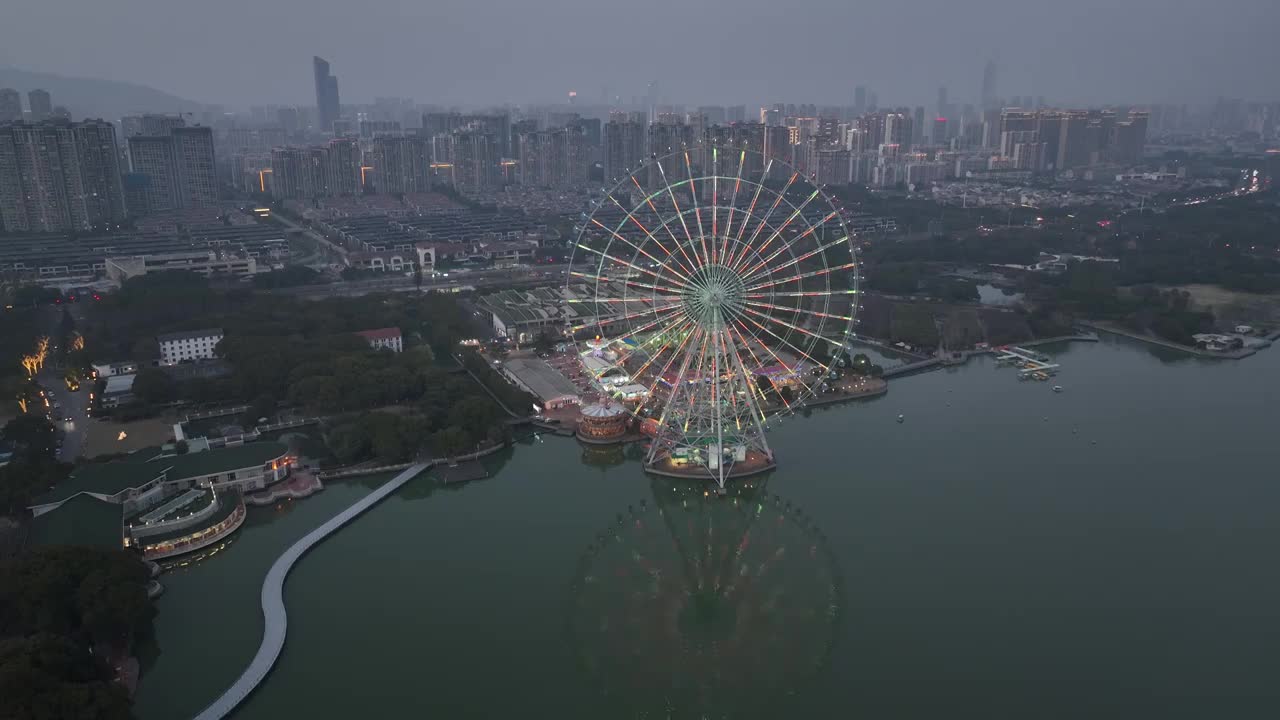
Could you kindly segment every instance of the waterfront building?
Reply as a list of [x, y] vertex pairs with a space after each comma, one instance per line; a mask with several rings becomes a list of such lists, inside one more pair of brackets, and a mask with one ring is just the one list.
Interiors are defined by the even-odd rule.
[[577, 433], [581, 439], [597, 442], [619, 440], [626, 434], [630, 417], [628, 410], [620, 404], [609, 402], [588, 405], [582, 409]]
[[81, 465], [50, 491], [34, 499], [30, 507], [33, 517], [33, 539], [37, 544], [80, 543], [85, 541], [102, 547], [137, 548], [149, 559], [158, 559], [202, 548], [227, 536], [243, 522], [245, 510], [242, 493], [265, 488], [287, 478], [294, 460], [285, 445], [275, 442], [256, 442], [213, 450], [194, 442], [191, 451], [180, 454], [176, 445], [146, 448], [117, 461]]

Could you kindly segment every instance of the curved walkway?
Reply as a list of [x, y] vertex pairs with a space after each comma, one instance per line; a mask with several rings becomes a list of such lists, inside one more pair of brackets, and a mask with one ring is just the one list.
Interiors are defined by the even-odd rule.
[[231, 687], [196, 716], [196, 720], [218, 720], [230, 714], [263, 680], [272, 668], [283, 650], [287, 626], [287, 614], [283, 598], [283, 588], [286, 577], [298, 559], [320, 541], [376, 504], [432, 465], [429, 461], [412, 466], [300, 539], [281, 555], [269, 570], [261, 590], [261, 602], [264, 619], [264, 631], [261, 644], [251, 663]]

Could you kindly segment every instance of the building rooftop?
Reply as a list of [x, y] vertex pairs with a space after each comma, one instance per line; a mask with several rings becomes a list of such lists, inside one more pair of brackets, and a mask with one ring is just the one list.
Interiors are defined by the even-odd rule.
[[400, 328], [394, 327], [376, 329], [359, 331], [356, 334], [368, 340], [384, 340], [397, 338], [401, 336]]
[[211, 328], [207, 329], [203, 329], [170, 333], [157, 336], [157, 342], [164, 343], [162, 342], [180, 341], [186, 339], [191, 339], [215, 336], [222, 336], [224, 331], [220, 328]]
[[131, 488], [141, 487], [164, 474], [169, 481], [260, 466], [287, 454], [288, 447], [281, 443], [267, 441], [180, 455], [160, 455], [159, 450], [150, 448], [136, 452], [124, 459], [107, 463], [84, 464], [76, 468], [71, 475], [48, 492], [33, 500], [33, 505], [43, 505], [61, 502], [82, 493], [91, 493], [110, 496]]
[[542, 360], [530, 358], [518, 358], [509, 360], [505, 364], [505, 369], [516, 377], [532, 392], [545, 402], [558, 398], [580, 395], [577, 387], [554, 368]]
[[31, 521], [30, 544], [37, 546], [62, 545], [83, 545], [97, 548], [119, 550], [122, 546], [122, 509], [120, 505], [100, 500], [89, 495], [80, 495], [69, 500], [55, 512], [42, 514]]

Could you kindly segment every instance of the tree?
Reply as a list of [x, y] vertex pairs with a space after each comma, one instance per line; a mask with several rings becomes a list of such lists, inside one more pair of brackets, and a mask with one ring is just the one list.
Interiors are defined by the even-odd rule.
[[13, 445], [15, 456], [21, 460], [31, 462], [54, 459], [56, 444], [55, 430], [52, 424], [39, 415], [27, 414], [11, 419], [0, 431], [0, 437]]
[[794, 401], [794, 392], [790, 386], [784, 386], [780, 389], [779, 394], [780, 398], [788, 405]]
[[275, 398], [269, 395], [259, 395], [241, 416], [241, 426], [247, 429], [255, 427], [266, 418], [268, 423], [276, 412], [277, 406]]
[[109, 668], [82, 646], [67, 637], [48, 633], [42, 633], [23, 637], [14, 637], [0, 640], [0, 717], [36, 720], [54, 720], [58, 718], [93, 718], [105, 720], [129, 720], [132, 716], [128, 695], [124, 688], [112, 680]]
[[168, 374], [157, 368], [143, 368], [136, 374], [132, 387], [132, 394], [143, 402], [154, 405], [167, 403], [173, 401], [176, 396], [176, 384]]
[[872, 365], [870, 357], [864, 353], [859, 353], [854, 355], [851, 367], [852, 371], [860, 375], [865, 375], [870, 372]]

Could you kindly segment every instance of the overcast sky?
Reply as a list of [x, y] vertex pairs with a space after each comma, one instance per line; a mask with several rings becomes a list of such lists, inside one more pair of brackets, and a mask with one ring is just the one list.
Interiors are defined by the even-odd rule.
[[598, 102], [604, 88], [628, 101], [656, 79], [663, 100], [691, 105], [778, 102], [852, 103], [853, 86], [865, 83], [886, 104], [933, 104], [938, 85], [948, 85], [953, 100], [978, 100], [983, 63], [993, 57], [1000, 65], [999, 95], [1046, 95], [1051, 102], [1196, 101], [1221, 95], [1280, 100], [1280, 0], [740, 0], [709, 2], [702, 0], [224, 0], [9, 0], [0, 23], [0, 64], [47, 72], [135, 81], [194, 100], [232, 105], [314, 102], [310, 57], [320, 54], [332, 63], [344, 102], [366, 102], [377, 96], [399, 96], [439, 104], [558, 101], [574, 88], [582, 101]]

